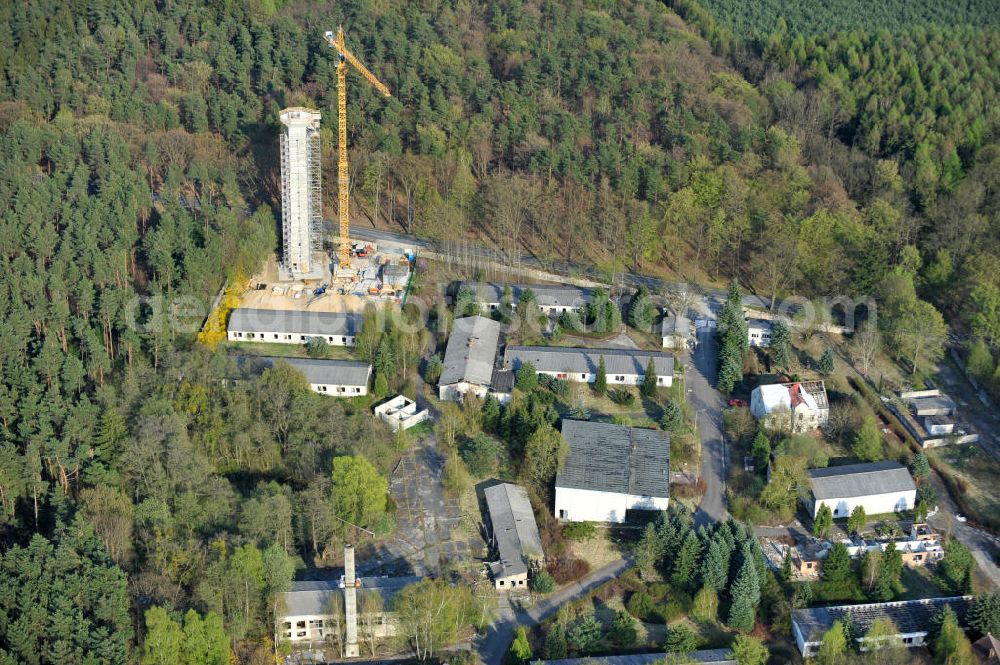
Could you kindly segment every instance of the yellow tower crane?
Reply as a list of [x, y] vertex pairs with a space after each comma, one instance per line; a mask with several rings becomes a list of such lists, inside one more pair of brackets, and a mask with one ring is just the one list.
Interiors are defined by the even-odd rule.
[[325, 31], [325, 38], [330, 48], [336, 49], [339, 57], [337, 68], [338, 108], [339, 131], [338, 136], [338, 180], [340, 237], [339, 254], [339, 269], [348, 269], [350, 265], [349, 215], [349, 177], [346, 116], [346, 71], [348, 62], [360, 72], [364, 78], [380, 92], [387, 97], [391, 96], [389, 89], [370, 72], [361, 61], [346, 48], [344, 30], [339, 26], [335, 35], [333, 31]]

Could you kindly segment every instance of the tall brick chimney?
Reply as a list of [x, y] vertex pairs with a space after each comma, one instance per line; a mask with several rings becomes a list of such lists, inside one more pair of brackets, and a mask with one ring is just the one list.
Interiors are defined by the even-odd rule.
[[344, 597], [345, 619], [345, 657], [359, 657], [356, 581], [355, 560], [354, 549], [352, 545], [346, 544], [344, 554], [345, 578]]

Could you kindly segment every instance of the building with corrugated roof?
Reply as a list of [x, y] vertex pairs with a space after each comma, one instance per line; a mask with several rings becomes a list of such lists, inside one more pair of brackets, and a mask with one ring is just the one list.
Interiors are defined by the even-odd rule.
[[666, 510], [669, 502], [669, 434], [664, 431], [585, 421], [562, 420], [562, 433], [569, 447], [569, 453], [563, 467], [557, 474], [555, 484], [555, 514], [560, 520], [573, 521], [624, 522], [627, 510]]
[[[510, 308], [515, 310], [523, 295], [530, 290], [540, 310], [547, 314], [558, 314], [569, 311], [579, 311], [593, 299], [593, 290], [564, 284], [514, 284], [507, 284], [510, 290]], [[460, 290], [468, 290], [472, 295], [474, 300], [484, 312], [499, 311], [504, 304], [504, 284], [473, 282], [464, 282], [459, 285]]]
[[810, 492], [803, 496], [803, 503], [814, 518], [823, 504], [829, 506], [835, 518], [847, 518], [856, 507], [861, 506], [868, 515], [891, 513], [913, 509], [916, 501], [916, 486], [907, 468], [896, 461], [881, 461], [815, 469], [808, 471], [811, 485]]
[[[649, 653], [617, 655], [532, 661], [532, 665], [653, 665], [668, 658], [666, 653], [660, 652]], [[707, 649], [681, 654], [670, 654], [678, 659], [670, 662], [695, 663], [702, 665], [738, 665], [733, 652], [729, 649]]]
[[315, 312], [296, 310], [270, 310], [251, 308], [237, 308], [230, 313], [227, 329], [227, 337], [230, 342], [260, 342], [290, 344], [306, 344], [310, 338], [319, 338], [332, 346], [354, 346], [356, 337], [362, 324], [362, 315], [355, 313], [333, 312]]
[[862, 652], [879, 646], [866, 641], [865, 635], [878, 620], [889, 620], [898, 631], [892, 638], [905, 647], [912, 648], [922, 646], [932, 625], [932, 616], [946, 605], [954, 610], [961, 626], [965, 626], [965, 619], [972, 596], [957, 596], [896, 602], [796, 609], [792, 613], [792, 629], [797, 646], [804, 657], [815, 656], [821, 644], [823, 636], [838, 620], [852, 623], [852, 632]]
[[471, 392], [481, 398], [485, 397], [492, 382], [500, 335], [500, 323], [484, 317], [474, 316], [456, 319], [446, 349], [442, 373], [438, 382], [440, 400], [461, 401], [466, 393]]
[[492, 550], [498, 559], [488, 565], [497, 590], [523, 589], [527, 587], [529, 570], [543, 560], [543, 550], [533, 511], [525, 489], [521, 486], [509, 483], [500, 483], [484, 490], [490, 526], [489, 532]]
[[657, 375], [657, 386], [670, 387], [673, 381], [674, 359], [671, 354], [630, 349], [559, 347], [535, 346], [507, 346], [504, 356], [504, 366], [515, 371], [526, 363], [531, 363], [538, 374], [545, 374], [560, 379], [575, 382], [595, 383], [600, 361], [603, 357], [608, 385], [639, 385], [643, 382], [648, 364], [652, 359]]
[[319, 646], [338, 639], [345, 639], [347, 655], [357, 656], [357, 640], [367, 641], [392, 637], [396, 631], [396, 619], [391, 609], [393, 598], [407, 586], [419, 582], [422, 578], [414, 576], [355, 576], [353, 547], [349, 545], [345, 547], [345, 574], [339, 578], [314, 581], [295, 581], [288, 591], [279, 593], [275, 607], [276, 641], [286, 640], [294, 644]]
[[266, 368], [272, 367], [277, 362], [284, 362], [304, 375], [313, 391], [326, 396], [347, 397], [355, 397], [367, 395], [373, 367], [368, 363], [357, 361], [313, 359], [309, 358], [244, 357], [240, 359], [241, 367], [252, 372], [259, 372]]

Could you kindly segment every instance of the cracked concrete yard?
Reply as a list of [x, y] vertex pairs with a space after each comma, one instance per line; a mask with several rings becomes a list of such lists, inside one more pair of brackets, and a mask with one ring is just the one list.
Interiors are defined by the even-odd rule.
[[482, 556], [485, 545], [480, 537], [469, 538], [468, 531], [458, 529], [463, 516], [457, 498], [446, 497], [442, 485], [442, 477], [445, 459], [436, 448], [434, 436], [427, 436], [418, 442], [402, 456], [390, 478], [390, 495], [396, 504], [396, 530], [392, 537], [381, 545], [363, 567], [366, 573], [405, 574], [424, 576], [438, 576], [447, 562], [467, 563], [472, 558]]

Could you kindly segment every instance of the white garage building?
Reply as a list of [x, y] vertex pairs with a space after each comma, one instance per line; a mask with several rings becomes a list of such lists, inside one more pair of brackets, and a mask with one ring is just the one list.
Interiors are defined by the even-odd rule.
[[569, 453], [563, 469], [557, 473], [555, 484], [555, 515], [563, 521], [590, 521], [622, 523], [625, 519], [627, 510], [666, 510], [669, 502], [669, 434], [663, 431], [584, 421], [562, 420], [562, 433], [569, 447]]
[[649, 361], [653, 360], [657, 375], [657, 386], [668, 387], [672, 385], [674, 362], [673, 356], [669, 353], [645, 351], [629, 349], [552, 347], [540, 346], [508, 346], [505, 351], [503, 366], [516, 371], [524, 364], [530, 362], [539, 374], [545, 374], [568, 381], [592, 383], [596, 380], [600, 359], [604, 359], [607, 381], [608, 385], [637, 385], [642, 384]]
[[848, 518], [855, 507], [862, 506], [868, 515], [882, 514], [914, 509], [916, 499], [916, 487], [911, 475], [903, 465], [893, 461], [880, 461], [810, 470], [811, 496], [802, 499], [813, 518], [823, 504], [829, 505], [835, 518]]
[[269, 310], [250, 308], [237, 308], [231, 312], [227, 326], [227, 337], [230, 342], [260, 342], [290, 344], [306, 344], [311, 337], [317, 337], [334, 346], [353, 346], [362, 322], [362, 315], [354, 313], [293, 311], [281, 310]]

